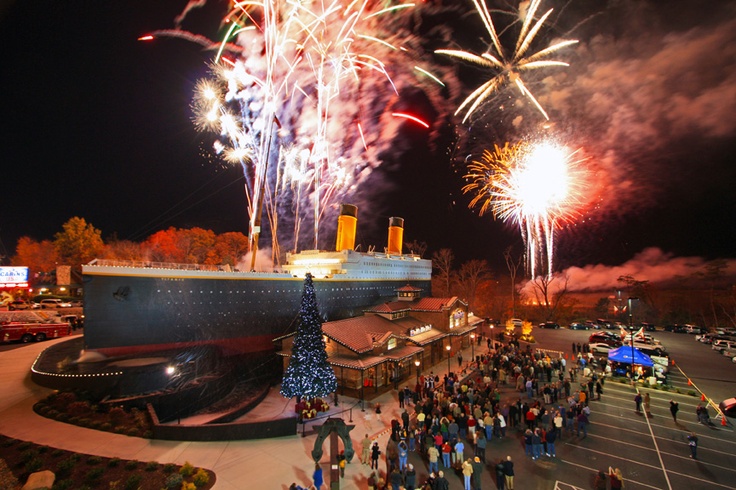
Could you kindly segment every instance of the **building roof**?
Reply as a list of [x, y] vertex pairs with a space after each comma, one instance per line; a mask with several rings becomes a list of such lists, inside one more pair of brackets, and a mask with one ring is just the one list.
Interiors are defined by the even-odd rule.
[[394, 323], [378, 315], [365, 315], [342, 320], [334, 321], [323, 324], [323, 332], [327, 337], [336, 342], [357, 353], [363, 353], [371, 351], [374, 347], [374, 343], [384, 343], [392, 336], [396, 336], [394, 333]]
[[437, 298], [431, 297], [425, 298], [421, 298], [411, 301], [393, 301], [380, 304], [365, 311], [371, 313], [393, 313], [401, 311], [428, 311], [439, 312], [451, 308], [458, 302], [465, 303], [455, 296], [448, 298]]

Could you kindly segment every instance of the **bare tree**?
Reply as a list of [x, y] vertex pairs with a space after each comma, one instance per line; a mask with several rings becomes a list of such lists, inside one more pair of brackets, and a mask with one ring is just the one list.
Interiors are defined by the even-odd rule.
[[546, 276], [539, 276], [532, 281], [534, 294], [538, 304], [543, 307], [545, 314], [545, 320], [548, 321], [554, 317], [557, 310], [568, 291], [569, 278], [567, 275], [550, 277]]
[[458, 275], [457, 280], [460, 290], [464, 292], [470, 309], [472, 309], [479, 284], [483, 281], [491, 278], [491, 273], [487, 261], [474, 259], [462, 264]]
[[444, 290], [442, 296], [449, 296], [450, 292], [450, 286], [452, 274], [452, 263], [454, 260], [454, 255], [451, 249], [441, 249], [438, 251], [433, 253], [432, 260], [433, 267], [438, 270], [437, 278], [444, 286]]
[[512, 313], [511, 314], [512, 318], [516, 317], [515, 311], [516, 305], [516, 279], [518, 272], [518, 270], [523, 260], [523, 255], [516, 258], [512, 257], [512, 248], [510, 245], [504, 252], [504, 256], [511, 280]]
[[419, 257], [423, 257], [424, 253], [425, 253], [428, 247], [427, 242], [419, 242], [415, 240], [414, 241], [405, 243], [404, 246], [410, 253], [418, 255]]

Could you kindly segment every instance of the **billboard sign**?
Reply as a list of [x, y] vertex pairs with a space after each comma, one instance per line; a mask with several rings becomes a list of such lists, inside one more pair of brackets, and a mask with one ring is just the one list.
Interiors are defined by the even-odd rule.
[[28, 286], [29, 271], [28, 267], [0, 267], [0, 288], [27, 288]]

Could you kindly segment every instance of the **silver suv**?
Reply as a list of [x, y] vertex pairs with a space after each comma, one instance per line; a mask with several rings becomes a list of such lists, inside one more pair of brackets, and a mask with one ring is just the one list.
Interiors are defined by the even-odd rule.
[[45, 309], [48, 308], [68, 308], [72, 306], [71, 303], [62, 301], [61, 299], [57, 299], [47, 298], [40, 301], [41, 308]]

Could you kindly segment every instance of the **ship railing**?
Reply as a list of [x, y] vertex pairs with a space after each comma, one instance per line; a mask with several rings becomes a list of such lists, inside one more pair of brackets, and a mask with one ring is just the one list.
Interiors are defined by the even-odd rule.
[[89, 266], [112, 267], [125, 267], [142, 268], [161, 269], [176, 270], [199, 271], [241, 272], [236, 268], [234, 268], [228, 264], [203, 264], [177, 263], [150, 261], [120, 260], [112, 259], [95, 259], [88, 264]]

